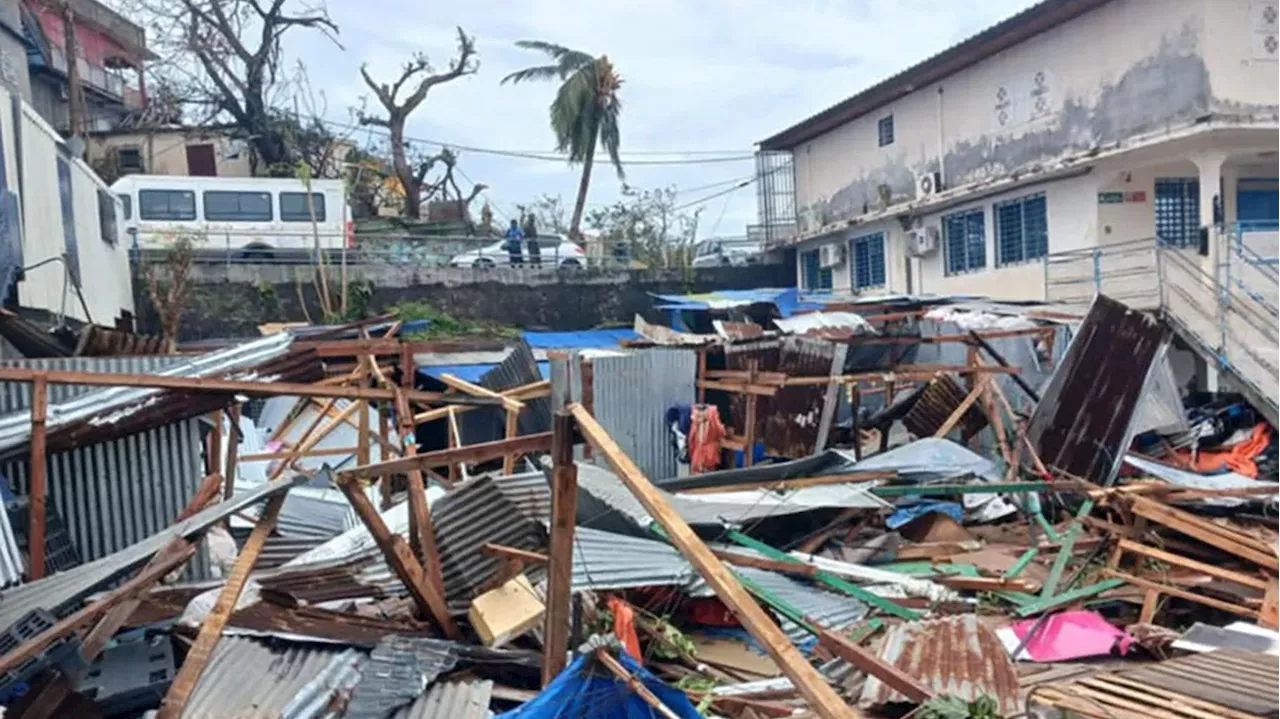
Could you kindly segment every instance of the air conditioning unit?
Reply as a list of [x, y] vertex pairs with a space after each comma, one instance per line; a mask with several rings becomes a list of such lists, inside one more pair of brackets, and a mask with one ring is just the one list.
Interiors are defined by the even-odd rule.
[[929, 225], [908, 230], [908, 253], [913, 257], [924, 257], [934, 254], [938, 248], [940, 237], [940, 230], [935, 226]]
[[829, 244], [821, 247], [819, 256], [821, 268], [830, 268], [840, 265], [843, 260], [843, 246], [839, 244]]
[[941, 172], [925, 172], [916, 177], [916, 182], [917, 198], [924, 198], [932, 196], [941, 190]]

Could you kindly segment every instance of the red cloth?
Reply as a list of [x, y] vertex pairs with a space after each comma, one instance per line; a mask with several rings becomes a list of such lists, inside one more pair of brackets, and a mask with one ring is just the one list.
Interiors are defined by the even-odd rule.
[[626, 601], [616, 597], [608, 597], [607, 605], [614, 615], [614, 634], [623, 644], [627, 652], [638, 661], [643, 662], [634, 622], [634, 611]]
[[725, 435], [725, 429], [720, 419], [718, 409], [715, 405], [694, 405], [691, 410], [691, 424], [688, 439], [690, 463], [690, 470], [694, 475], [715, 470], [720, 467], [721, 451], [720, 441]]
[[1177, 450], [1175, 454], [1178, 462], [1184, 467], [1203, 473], [1213, 473], [1227, 470], [1256, 479], [1259, 471], [1253, 459], [1266, 450], [1270, 440], [1270, 431], [1266, 423], [1258, 423], [1248, 439], [1226, 448], [1199, 450], [1193, 463], [1191, 450], [1184, 449]]

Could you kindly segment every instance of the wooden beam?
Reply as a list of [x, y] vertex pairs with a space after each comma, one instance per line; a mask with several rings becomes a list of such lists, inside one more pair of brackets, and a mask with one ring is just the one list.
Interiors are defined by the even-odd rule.
[[549, 564], [550, 558], [547, 554], [493, 543], [485, 543], [481, 548], [481, 552], [489, 556], [538, 564]]
[[1119, 539], [1116, 547], [1121, 553], [1130, 552], [1163, 562], [1186, 568], [1198, 573], [1214, 576], [1230, 582], [1257, 589], [1265, 592], [1269, 582], [1256, 576], [1222, 568], [1215, 565], [1202, 562], [1126, 539]]
[[43, 373], [36, 375], [32, 385], [31, 424], [31, 474], [28, 513], [29, 578], [35, 580], [45, 577], [47, 481], [47, 429], [48, 383]]
[[[109, 608], [97, 622], [81, 642], [80, 656], [87, 664], [91, 664], [130, 617], [141, 603], [141, 598], [136, 596], [147, 589], [141, 586], [138, 592], [123, 599]], [[172, 562], [181, 555], [189, 556], [194, 553], [195, 547], [184, 540], [175, 540], [156, 553], [137, 574], [138, 577], [153, 575], [157, 571], [161, 572], [161, 578], [172, 570]], [[220, 479], [219, 475], [209, 475], [210, 479]], [[198, 512], [200, 508], [196, 507], [193, 513]], [[193, 502], [188, 509], [195, 507]]]
[[775, 396], [779, 390], [777, 386], [755, 385], [741, 384], [711, 380], [699, 380], [697, 384], [698, 389], [707, 389], [723, 391], [738, 394], [751, 394], [763, 396]]
[[723, 562], [739, 566], [762, 569], [788, 575], [803, 576], [811, 579], [817, 577], [818, 567], [809, 564], [788, 562], [740, 554], [730, 551], [713, 549], [712, 554]]
[[181, 716], [187, 702], [197, 686], [217, 644], [269, 535], [273, 531], [288, 492], [281, 492], [271, 497], [245, 543], [214, 605], [201, 625], [197, 637], [159, 707], [156, 719], [176, 719]]
[[[148, 388], [203, 392], [244, 394], [250, 396], [291, 396], [383, 401], [394, 401], [394, 391], [379, 388], [338, 386], [270, 381], [250, 381], [203, 377], [192, 377], [146, 374], [103, 373], [62, 370], [34, 370], [12, 367], [0, 367], [0, 381], [19, 382], [34, 382], [36, 375], [42, 374], [49, 384], [79, 384], [93, 386]], [[502, 402], [489, 398], [416, 391], [406, 393], [410, 401], [426, 403], [448, 403], [484, 406], [500, 406]]]
[[233, 402], [230, 406], [228, 413], [230, 421], [230, 431], [226, 456], [224, 477], [225, 483], [223, 490], [223, 497], [227, 499], [231, 498], [234, 492], [234, 485], [238, 470], [239, 456], [239, 445], [242, 438], [240, 428], [242, 409], [239, 402]]
[[342, 471], [338, 476], [350, 478], [369, 478], [392, 474], [404, 473], [414, 469], [441, 467], [459, 462], [476, 463], [498, 459], [511, 452], [522, 454], [537, 452], [548, 452], [551, 448], [552, 432], [522, 435], [514, 440], [501, 440], [430, 452], [410, 457], [404, 457]]
[[[361, 399], [356, 402], [357, 423], [357, 442], [356, 465], [365, 465], [371, 463], [370, 448], [371, 429], [369, 419], [369, 404], [367, 399]], [[369, 365], [377, 366], [370, 362], [363, 362], [366, 371], [362, 376], [361, 385], [367, 384]]]
[[171, 571], [185, 562], [195, 553], [195, 546], [181, 539], [176, 539], [159, 552], [167, 555], [167, 559], [140, 573], [96, 602], [87, 605], [55, 623], [51, 628], [30, 638], [0, 658], [0, 674], [8, 674], [50, 647], [54, 642], [96, 619], [118, 603], [146, 589]]
[[[541, 381], [502, 391], [500, 395], [524, 402], [550, 396], [551, 390], [551, 384], [549, 380]], [[451, 408], [456, 413], [461, 413], [478, 409], [477, 407], [468, 405], [452, 405], [428, 410], [415, 415], [415, 421], [420, 424], [446, 418]]]
[[175, 523], [183, 521], [201, 511], [219, 497], [225, 483], [221, 476], [214, 474], [206, 477], [191, 500], [174, 521]]
[[[442, 572], [440, 566], [433, 521], [427, 501], [425, 479], [420, 468], [414, 468], [406, 472], [410, 525], [410, 547], [423, 566], [426, 579], [434, 594], [441, 597], [445, 596]], [[409, 405], [402, 392], [398, 392], [395, 407], [399, 421], [403, 456], [412, 457], [417, 454], [416, 428]], [[384, 474], [383, 481], [388, 481]]]
[[1260, 547], [1252, 545], [1252, 540], [1244, 535], [1234, 537], [1221, 527], [1189, 513], [1140, 496], [1133, 496], [1131, 500], [1131, 506], [1134, 513], [1246, 560], [1257, 564], [1274, 572], [1280, 570], [1280, 559], [1273, 551], [1263, 552]]
[[296, 459], [356, 455], [360, 449], [355, 446], [350, 447], [324, 448], [314, 448], [303, 451], [298, 451], [287, 448], [282, 448], [274, 452], [267, 452], [248, 454], [241, 457], [241, 461], [266, 461], [289, 458]]
[[771, 657], [808, 701], [812, 710], [826, 719], [850, 719], [860, 714], [843, 702], [828, 683], [796, 648], [787, 636], [751, 597], [736, 578], [715, 556], [607, 433], [583, 407], [574, 403], [570, 408], [579, 430], [605, 458], [618, 476], [646, 510], [665, 531], [680, 553], [690, 561], [713, 590]]
[[206, 456], [207, 460], [206, 475], [213, 474], [222, 475], [222, 430], [223, 410], [215, 410], [211, 415], [211, 429], [209, 433], [206, 449]]
[[916, 678], [885, 662], [871, 652], [840, 635], [810, 621], [818, 630], [817, 638], [820, 644], [842, 659], [848, 662], [869, 676], [873, 676], [891, 688], [902, 694], [914, 703], [923, 703], [933, 697], [933, 692], [923, 685]]
[[481, 397], [493, 399], [501, 403], [507, 412], [523, 410], [523, 403], [510, 397], [461, 379], [448, 373], [443, 373], [440, 379], [446, 386], [475, 397]]
[[[519, 434], [519, 410], [507, 409], [505, 415], [505, 440], [510, 441], [516, 439]], [[509, 475], [514, 474], [518, 457], [517, 453], [512, 452], [504, 455], [503, 462], [503, 475]]]
[[570, 624], [573, 565], [573, 551], [577, 502], [577, 467], [573, 458], [574, 436], [574, 419], [566, 410], [557, 411], [553, 418], [552, 463], [552, 502], [546, 611], [544, 619], [544, 649], [542, 665], [542, 683], [545, 688], [564, 668], [568, 649]]
[[943, 423], [934, 434], [935, 438], [945, 437], [951, 431], [980, 396], [986, 383], [986, 377], [978, 377], [974, 387]]
[[340, 488], [364, 524], [392, 570], [405, 586], [422, 616], [434, 618], [450, 639], [460, 639], [461, 634], [449, 613], [445, 597], [428, 583], [425, 572], [403, 539], [397, 535], [392, 534], [356, 481], [338, 481]]
[[[627, 671], [609, 652], [607, 648], [601, 647], [595, 651], [595, 658], [620, 680], [624, 682], [627, 686], [659, 715], [668, 719], [681, 719], [678, 715], [668, 707], [646, 686]], [[544, 679], [544, 686], [549, 682]]]
[[1011, 591], [1031, 593], [1038, 589], [1039, 585], [1028, 580], [1002, 577], [972, 577], [945, 575], [931, 577], [937, 583], [950, 588], [965, 591]]

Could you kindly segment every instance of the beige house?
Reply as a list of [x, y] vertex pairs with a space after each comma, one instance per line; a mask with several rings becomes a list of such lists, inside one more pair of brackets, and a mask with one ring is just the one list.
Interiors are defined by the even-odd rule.
[[133, 128], [122, 128], [91, 134], [87, 152], [90, 163], [109, 177], [140, 173], [160, 175], [191, 176], [251, 177], [249, 143], [233, 136], [236, 128], [227, 126], [199, 127], [173, 126], [146, 131]]

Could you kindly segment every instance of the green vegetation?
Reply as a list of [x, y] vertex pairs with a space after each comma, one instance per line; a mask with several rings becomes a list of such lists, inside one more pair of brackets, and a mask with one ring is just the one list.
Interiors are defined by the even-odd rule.
[[406, 333], [406, 339], [416, 340], [450, 338], [464, 336], [482, 336], [512, 338], [519, 336], [519, 329], [488, 322], [471, 322], [455, 318], [424, 302], [418, 301], [405, 301], [389, 308], [401, 322], [408, 322], [418, 320], [427, 320], [431, 323], [423, 331]]

